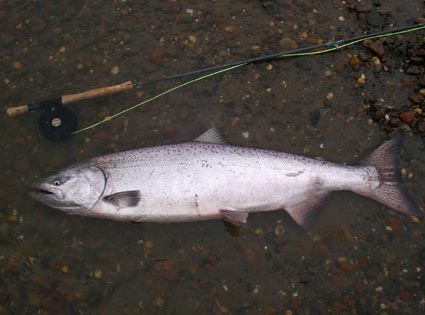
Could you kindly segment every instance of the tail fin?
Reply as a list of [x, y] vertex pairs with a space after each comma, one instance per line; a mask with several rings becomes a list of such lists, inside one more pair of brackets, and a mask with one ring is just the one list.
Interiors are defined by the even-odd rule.
[[400, 136], [392, 140], [386, 142], [376, 149], [362, 164], [366, 166], [373, 166], [377, 169], [380, 183], [375, 189], [367, 193], [362, 194], [377, 201], [393, 209], [410, 215], [423, 216], [424, 214], [417, 205], [408, 195], [401, 185], [401, 175], [397, 168], [397, 164], [402, 137]]

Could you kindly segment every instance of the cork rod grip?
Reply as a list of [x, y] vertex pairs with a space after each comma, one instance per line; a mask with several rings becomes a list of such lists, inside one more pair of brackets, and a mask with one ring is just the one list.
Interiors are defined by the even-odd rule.
[[134, 84], [130, 81], [128, 81], [117, 85], [99, 88], [79, 93], [67, 95], [63, 95], [62, 98], [62, 102], [63, 104], [67, 104], [75, 102], [86, 99], [95, 98], [101, 96], [115, 93], [123, 91], [132, 89]]
[[6, 112], [9, 117], [11, 117], [26, 113], [30, 110], [29, 109], [28, 105], [24, 105], [20, 106], [12, 107], [6, 109]]

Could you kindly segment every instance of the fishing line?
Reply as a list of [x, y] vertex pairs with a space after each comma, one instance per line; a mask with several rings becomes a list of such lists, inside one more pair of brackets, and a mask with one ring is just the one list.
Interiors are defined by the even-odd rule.
[[[72, 134], [77, 134], [94, 128], [139, 107], [170, 93], [199, 81], [251, 64], [287, 58], [317, 55], [339, 50], [366, 40], [370, 40], [378, 38], [393, 36], [425, 29], [425, 23], [373, 33], [347, 39], [343, 39], [296, 49], [286, 51], [268, 55], [263, 55], [230, 63], [213, 66], [174, 75], [162, 78], [136, 82], [128, 81], [117, 85], [99, 88], [79, 93], [66, 95], [53, 99], [45, 100], [35, 103], [29, 103], [25, 105], [7, 108], [6, 112], [8, 116], [15, 116], [31, 111], [43, 109], [43, 113], [39, 116], [39, 128], [42, 135], [50, 140], [63, 140], [67, 138]], [[206, 73], [206, 74], [173, 87], [158, 94], [150, 98], [116, 113], [86, 127], [75, 131], [77, 123], [77, 118], [74, 112], [70, 109], [62, 105], [65, 105], [83, 100], [120, 92], [160, 82], [168, 81], [185, 77], [199, 75]]]
[[245, 64], [240, 64], [234, 66], [211, 73], [189, 81], [181, 84], [165, 91], [135, 105], [125, 109], [115, 114], [86, 127], [76, 131], [71, 134], [77, 134], [84, 131], [97, 127], [97, 126], [113, 119], [123, 114], [143, 105], [183, 87], [212, 76], [244, 66]]
[[[148, 99], [123, 110], [115, 114], [86, 127], [73, 132], [72, 134], [77, 134], [94, 128], [113, 119], [152, 101], [177, 90], [186, 86], [213, 76], [242, 67], [251, 63], [269, 61], [284, 58], [308, 56], [317, 55], [339, 50], [349, 46], [354, 45], [365, 40], [369, 40], [379, 38], [386, 36], [393, 36], [415, 31], [425, 29], [425, 23], [414, 26], [406, 27], [388, 31], [384, 31], [352, 38], [345, 40], [339, 40], [322, 44], [291, 50], [287, 52], [257, 57], [236, 62], [197, 70], [167, 77], [143, 82], [137, 82], [133, 83], [133, 86], [138, 87], [160, 82], [198, 74], [219, 69], [219, 70], [197, 78], [171, 88]], [[331, 47], [321, 50], [315, 50], [324, 47]]]

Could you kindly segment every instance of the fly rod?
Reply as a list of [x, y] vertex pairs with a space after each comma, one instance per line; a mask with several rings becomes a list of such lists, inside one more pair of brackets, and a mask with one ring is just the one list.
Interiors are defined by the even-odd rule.
[[[175, 87], [152, 98], [119, 113], [121, 114], [177, 89], [205, 78], [250, 64], [276, 60], [283, 58], [298, 57], [320, 54], [341, 49], [348, 46], [367, 40], [381, 38], [387, 36], [392, 36], [425, 29], [425, 23], [419, 23], [413, 25], [359, 36], [346, 39], [341, 39], [321, 44], [299, 48], [277, 53], [255, 57], [229, 63], [217, 65], [177, 74], [161, 78], [138, 82], [128, 81], [120, 84], [88, 90], [80, 93], [63, 95], [57, 98], [45, 100], [14, 107], [10, 107], [6, 109], [6, 114], [11, 117], [20, 115], [31, 111], [40, 110], [44, 110], [39, 119], [39, 127], [42, 135], [51, 140], [63, 140], [76, 131], [76, 117], [74, 112], [64, 106], [78, 101], [90, 99], [126, 91], [155, 83], [208, 73], [208, 74]], [[113, 115], [114, 118], [119, 115]], [[91, 128], [83, 128], [86, 130]], [[110, 120], [110, 118], [103, 121]]]

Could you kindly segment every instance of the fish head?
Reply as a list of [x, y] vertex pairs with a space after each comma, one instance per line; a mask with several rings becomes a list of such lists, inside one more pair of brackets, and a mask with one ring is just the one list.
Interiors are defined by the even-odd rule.
[[106, 182], [106, 175], [102, 169], [92, 163], [79, 163], [63, 169], [52, 175], [33, 183], [31, 189], [30, 195], [36, 200], [44, 204], [71, 214], [76, 214], [83, 215], [89, 211], [97, 202], [101, 197], [105, 188]]

